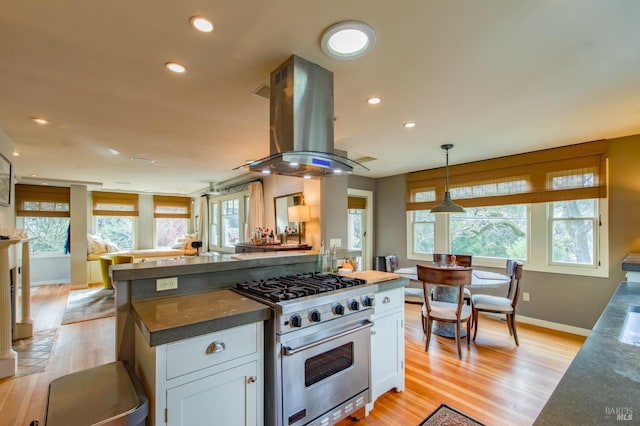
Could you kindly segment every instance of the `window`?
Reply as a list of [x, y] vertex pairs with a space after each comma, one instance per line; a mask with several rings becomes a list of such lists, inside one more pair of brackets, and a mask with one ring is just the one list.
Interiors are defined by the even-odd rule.
[[161, 247], [165, 248], [170, 247], [175, 243], [178, 238], [182, 238], [188, 231], [189, 220], [191, 215], [191, 203], [192, 201], [190, 197], [163, 196], [154, 195], [155, 243], [155, 247]]
[[413, 239], [412, 252], [418, 254], [434, 253], [435, 249], [435, 231], [436, 215], [423, 210], [410, 212], [411, 218], [411, 223]]
[[361, 250], [363, 241], [363, 231], [364, 233], [363, 222], [364, 218], [363, 217], [364, 210], [358, 209], [348, 209], [348, 248], [355, 250]]
[[68, 237], [70, 218], [48, 217], [27, 217], [18, 218], [23, 222], [18, 226], [24, 229], [29, 237], [35, 237], [30, 243], [30, 253], [52, 253], [64, 254], [68, 253], [67, 248], [67, 239]]
[[93, 192], [92, 197], [95, 234], [117, 246], [117, 249], [135, 249], [135, 231], [136, 219], [138, 215], [138, 194], [102, 192]]
[[210, 221], [210, 249], [216, 249], [224, 251], [231, 251], [235, 249], [234, 245], [245, 240], [245, 236], [247, 223], [248, 199], [248, 191], [243, 191], [240, 193], [213, 198], [210, 199], [210, 210], [211, 214]]
[[29, 237], [34, 237], [30, 244], [30, 253], [37, 254], [37, 253], [60, 254], [68, 253], [68, 245], [70, 217], [69, 211], [70, 203], [70, 189], [65, 187], [58, 187], [17, 184], [15, 188], [16, 194], [16, 219], [17, 227], [24, 228]]
[[598, 224], [597, 209], [597, 200], [572, 200], [574, 201], [556, 202], [550, 204], [551, 263], [572, 264], [595, 266], [596, 253], [595, 237]]
[[103, 240], [108, 241], [115, 245], [119, 250], [132, 249], [134, 248], [134, 242], [135, 228], [134, 224], [135, 218], [128, 216], [94, 216], [95, 222], [95, 231], [96, 235], [100, 236]]
[[211, 216], [209, 221], [210, 225], [210, 242], [212, 246], [220, 246], [219, 235], [219, 208], [218, 210], [219, 204], [217, 203], [211, 203], [210, 208]]
[[240, 242], [239, 238], [240, 232], [240, 216], [239, 199], [226, 200], [221, 203], [221, 210], [223, 245], [228, 247]]
[[507, 206], [497, 206], [473, 208], [467, 208], [465, 215], [452, 215], [449, 220], [450, 234], [450, 253], [472, 254], [474, 257], [505, 258], [528, 260], [528, 210], [526, 205], [509, 205]]

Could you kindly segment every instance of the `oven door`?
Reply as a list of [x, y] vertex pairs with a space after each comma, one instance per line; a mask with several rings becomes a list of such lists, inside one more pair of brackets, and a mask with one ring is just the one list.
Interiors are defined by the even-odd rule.
[[281, 350], [282, 382], [283, 425], [290, 426], [306, 424], [369, 388], [370, 364], [370, 330], [372, 323], [367, 319], [351, 322], [342, 326], [315, 332], [302, 338], [282, 344]]

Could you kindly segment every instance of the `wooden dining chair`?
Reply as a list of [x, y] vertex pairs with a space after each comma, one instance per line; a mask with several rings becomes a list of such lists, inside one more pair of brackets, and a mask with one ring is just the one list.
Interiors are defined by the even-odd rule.
[[[433, 259], [434, 265], [439, 266], [444, 266], [451, 265], [465, 267], [472, 267], [472, 255], [463, 254], [433, 253]], [[468, 288], [464, 288], [464, 299], [466, 304], [470, 305], [471, 292]]]
[[483, 294], [474, 294], [471, 299], [472, 309], [472, 317], [474, 332], [473, 340], [475, 341], [478, 327], [478, 316], [479, 312], [505, 314], [509, 332], [514, 338], [516, 345], [519, 346], [516, 327], [515, 315], [519, 297], [521, 280], [523, 269], [523, 263], [518, 261], [509, 259], [506, 266], [506, 274], [512, 277], [509, 287], [509, 292], [507, 297], [502, 297]]
[[[467, 346], [470, 342], [470, 326], [471, 310], [470, 306], [464, 304], [464, 286], [471, 283], [472, 267], [449, 268], [436, 266], [422, 265], [417, 266], [417, 274], [418, 280], [422, 282], [424, 298], [424, 302], [422, 308], [422, 324], [426, 337], [425, 351], [428, 351], [432, 330], [433, 321], [455, 324], [455, 338], [458, 356], [461, 360], [460, 333], [460, 329], [463, 323], [466, 323], [467, 329]], [[427, 285], [450, 286], [458, 289], [457, 300], [455, 303], [438, 301], [429, 301]]]

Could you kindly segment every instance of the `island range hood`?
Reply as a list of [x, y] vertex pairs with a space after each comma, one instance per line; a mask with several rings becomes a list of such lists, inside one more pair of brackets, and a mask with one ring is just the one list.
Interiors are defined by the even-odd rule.
[[356, 169], [369, 170], [364, 166], [334, 151], [334, 128], [333, 73], [296, 55], [293, 55], [272, 72], [270, 78], [270, 156], [248, 163], [250, 171], [310, 178], [331, 176], [352, 172]]

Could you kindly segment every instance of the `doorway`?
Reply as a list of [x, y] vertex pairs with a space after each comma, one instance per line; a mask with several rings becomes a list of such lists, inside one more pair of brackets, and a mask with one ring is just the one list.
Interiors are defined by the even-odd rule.
[[348, 250], [361, 250], [361, 270], [367, 270], [372, 269], [373, 227], [373, 192], [365, 190], [353, 189], [348, 188]]

